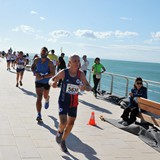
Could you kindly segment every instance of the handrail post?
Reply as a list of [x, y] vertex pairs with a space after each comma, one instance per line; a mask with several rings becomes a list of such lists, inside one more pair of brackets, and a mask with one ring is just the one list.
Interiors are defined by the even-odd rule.
[[126, 88], [125, 95], [127, 98], [128, 94], [128, 91], [129, 79], [126, 77], [125, 76], [126, 80]]
[[113, 90], [113, 85], [114, 77], [115, 76], [111, 75], [111, 81], [110, 90], [110, 94], [112, 94]]
[[91, 86], [91, 70], [87, 69], [89, 72], [89, 83]]

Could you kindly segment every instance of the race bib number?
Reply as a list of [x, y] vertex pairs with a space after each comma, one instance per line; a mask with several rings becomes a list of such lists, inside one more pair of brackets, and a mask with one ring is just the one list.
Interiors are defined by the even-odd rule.
[[74, 95], [78, 93], [79, 89], [79, 86], [77, 85], [71, 84], [67, 84], [66, 93]]

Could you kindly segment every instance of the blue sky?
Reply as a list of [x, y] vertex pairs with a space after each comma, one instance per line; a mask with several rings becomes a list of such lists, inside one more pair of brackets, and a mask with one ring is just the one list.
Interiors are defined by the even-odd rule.
[[160, 0], [0, 0], [0, 17], [1, 21], [0, 26], [0, 50], [4, 50], [6, 51], [11, 47], [15, 50], [21, 50], [30, 53], [39, 53], [42, 46], [45, 46], [49, 49], [55, 49], [57, 55], [59, 55], [61, 46], [63, 51], [68, 56], [74, 53], [78, 53], [81, 57], [84, 54], [91, 58], [98, 57], [105, 59], [153, 62], [160, 63], [160, 10], [159, 12], [160, 4]]

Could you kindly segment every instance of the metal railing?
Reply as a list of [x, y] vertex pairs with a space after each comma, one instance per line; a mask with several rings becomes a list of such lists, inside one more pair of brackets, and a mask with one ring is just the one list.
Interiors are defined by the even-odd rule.
[[[128, 94], [133, 86], [135, 81], [136, 77], [132, 77], [118, 74], [116, 74], [108, 72], [103, 72], [101, 80], [99, 84], [99, 89], [101, 90], [105, 90], [107, 93], [112, 95], [113, 94], [115, 95], [128, 97]], [[148, 99], [153, 100], [159, 102], [160, 102], [160, 82], [152, 81], [144, 79], [143, 78], [143, 83], [146, 88], [147, 86], [148, 94]], [[92, 77], [92, 73], [90, 69], [88, 69], [89, 73], [86, 75], [89, 77], [87, 77], [90, 84], [91, 85], [93, 85]]]

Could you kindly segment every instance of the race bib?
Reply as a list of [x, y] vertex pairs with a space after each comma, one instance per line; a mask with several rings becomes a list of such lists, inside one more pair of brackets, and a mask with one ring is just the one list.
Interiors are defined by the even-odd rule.
[[24, 68], [24, 65], [17, 65], [17, 68], [22, 69]]
[[56, 64], [56, 60], [52, 60], [53, 65], [55, 66]]
[[79, 86], [77, 85], [71, 84], [67, 84], [66, 93], [71, 94], [73, 95], [78, 94], [79, 90]]
[[99, 79], [101, 78], [101, 74], [100, 73], [96, 73], [96, 78]]

